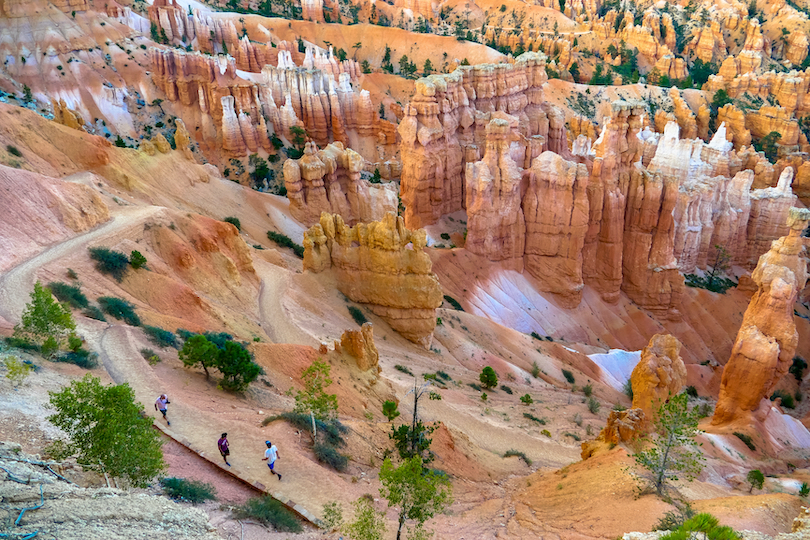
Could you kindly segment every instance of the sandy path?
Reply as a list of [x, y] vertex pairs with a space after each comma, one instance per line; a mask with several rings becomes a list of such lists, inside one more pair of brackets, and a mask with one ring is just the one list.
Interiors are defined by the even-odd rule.
[[262, 280], [258, 299], [263, 329], [274, 343], [286, 343], [316, 346], [319, 344], [315, 338], [290, 322], [291, 318], [282, 305], [284, 292], [290, 285], [290, 272], [257, 258], [254, 261], [254, 268]]
[[0, 316], [9, 321], [18, 321], [23, 310], [30, 297], [30, 293], [33, 288], [37, 269], [77, 250], [86, 248], [88, 244], [100, 238], [117, 232], [124, 228], [135, 224], [161, 210], [161, 207], [147, 206], [134, 206], [116, 209], [115, 214], [109, 222], [50, 247], [5, 272], [0, 278]]

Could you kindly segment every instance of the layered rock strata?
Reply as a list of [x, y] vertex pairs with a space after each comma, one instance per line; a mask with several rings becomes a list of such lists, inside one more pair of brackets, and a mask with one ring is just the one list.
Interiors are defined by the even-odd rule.
[[364, 160], [356, 151], [344, 148], [340, 142], [334, 142], [321, 151], [312, 143], [306, 143], [304, 154], [299, 160], [288, 159], [284, 162], [283, 171], [287, 197], [290, 201], [290, 213], [298, 221], [309, 226], [318, 223], [322, 213], [338, 214], [350, 225], [360, 222], [380, 221], [389, 212], [396, 212], [398, 202], [396, 185], [392, 184], [372, 184], [360, 176], [364, 166]]
[[770, 407], [768, 397], [791, 365], [799, 341], [794, 320], [794, 303], [807, 282], [807, 263], [802, 233], [810, 220], [810, 210], [791, 208], [787, 222], [790, 233], [773, 242], [769, 251], [761, 256], [752, 277], [757, 289], [746, 311], [729, 359], [724, 368], [719, 397], [712, 421], [713, 425], [739, 424], [749, 426], [753, 418], [763, 420]]
[[304, 233], [304, 271], [321, 272], [331, 268], [337, 280], [337, 288], [353, 301], [364, 304], [408, 340], [429, 348], [436, 322], [436, 310], [443, 302], [442, 290], [437, 278], [432, 272], [432, 263], [424, 249], [427, 235], [424, 230], [411, 231], [405, 227], [404, 220], [392, 213], [386, 214], [382, 220], [349, 227], [339, 215], [323, 213], [319, 223]]
[[152, 48], [150, 52], [153, 81], [169, 100], [191, 107], [212, 118], [221, 139], [220, 144], [229, 155], [241, 156], [263, 149], [268, 152], [274, 151], [271, 141], [274, 135], [293, 142], [292, 127], [302, 127], [313, 141], [323, 147], [335, 140], [357, 149], [371, 163], [384, 162], [377, 145], [382, 147], [382, 154], [390, 155], [395, 141], [385, 134], [393, 131], [393, 125], [377, 117], [368, 92], [357, 90], [352, 84], [359, 71], [352, 62], [337, 63], [332, 56], [311, 56], [312, 60], [329, 67], [328, 71], [295, 67], [289, 51], [279, 51], [278, 66], [264, 65], [259, 76], [247, 80], [237, 75], [238, 63], [233, 57], [224, 55], [214, 57], [172, 49]]
[[497, 113], [505, 113], [517, 119], [520, 138], [517, 144], [524, 149], [524, 158], [519, 159], [521, 167], [528, 167], [525, 156], [532, 158], [545, 149], [565, 154], [568, 148], [564, 127], [565, 119], [561, 111], [555, 110], [543, 100], [542, 86], [547, 80], [544, 54], [524, 53], [512, 64], [463, 66], [446, 75], [433, 75], [416, 81], [416, 93], [406, 107], [398, 129], [401, 139], [400, 152], [403, 165], [401, 187], [406, 222], [409, 227], [415, 228], [434, 223], [442, 215], [466, 208], [464, 180], [465, 163], [480, 160], [486, 147], [486, 128]]

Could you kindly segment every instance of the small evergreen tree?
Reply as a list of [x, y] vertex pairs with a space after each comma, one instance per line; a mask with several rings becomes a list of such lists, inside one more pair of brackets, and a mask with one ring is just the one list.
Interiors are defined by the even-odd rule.
[[386, 531], [385, 519], [384, 515], [374, 509], [371, 501], [366, 497], [361, 497], [354, 503], [355, 511], [353, 520], [345, 526], [344, 532], [354, 540], [381, 540]]
[[383, 415], [387, 417], [389, 421], [393, 421], [396, 417], [400, 416], [400, 412], [397, 410], [398, 406], [396, 402], [391, 400], [387, 400], [382, 404], [382, 409]]
[[748, 472], [747, 477], [747, 481], [750, 483], [751, 487], [748, 492], [751, 493], [754, 488], [762, 489], [764, 482], [764, 475], [760, 470], [756, 469]]
[[431, 74], [434, 70], [433, 66], [430, 60], [431, 59], [426, 59], [423, 68], [423, 72], [425, 76], [427, 76]]
[[654, 431], [646, 449], [633, 454], [637, 467], [642, 470], [637, 476], [655, 490], [659, 496], [664, 496], [670, 482], [678, 480], [682, 476], [691, 482], [702, 470], [704, 458], [699, 450], [688, 450], [697, 446], [694, 439], [699, 433], [698, 427], [699, 415], [697, 409], [690, 411], [688, 408], [687, 395], [683, 393], [673, 397], [661, 405], [654, 417]]
[[146, 257], [142, 255], [139, 251], [133, 250], [130, 255], [129, 262], [133, 269], [145, 268], [147, 263]]
[[483, 388], [487, 389], [491, 389], [497, 387], [498, 382], [498, 378], [496, 373], [492, 367], [486, 365], [479, 376]]

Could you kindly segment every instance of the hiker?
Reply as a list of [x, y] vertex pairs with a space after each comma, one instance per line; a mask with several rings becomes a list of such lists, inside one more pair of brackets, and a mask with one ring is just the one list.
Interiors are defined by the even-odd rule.
[[274, 470], [274, 463], [279, 457], [278, 451], [277, 447], [268, 440], [265, 443], [267, 447], [263, 461], [269, 461], [268, 466], [272, 472], [278, 476], [280, 482], [282, 478], [282, 475]]
[[167, 418], [167, 405], [171, 403], [168, 399], [167, 394], [161, 394], [155, 403], [155, 409], [160, 411], [169, 426], [170, 426], [170, 422]]
[[227, 458], [229, 454], [229, 444], [227, 438], [227, 433], [222, 433], [220, 438], [217, 443], [220, 452], [224, 460], [226, 465], [230, 467], [232, 465], [228, 462]]

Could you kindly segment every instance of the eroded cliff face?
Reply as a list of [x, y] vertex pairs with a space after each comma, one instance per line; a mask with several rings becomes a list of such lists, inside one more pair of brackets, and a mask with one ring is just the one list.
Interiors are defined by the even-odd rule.
[[432, 262], [423, 249], [426, 242], [425, 230], [411, 231], [405, 227], [404, 220], [392, 213], [386, 214], [382, 220], [348, 227], [340, 215], [323, 213], [318, 224], [304, 233], [304, 270], [320, 272], [331, 268], [337, 279], [337, 288], [353, 301], [367, 305], [370, 310], [390, 324], [395, 330], [411, 341], [429, 348], [436, 322], [436, 310], [443, 302], [442, 290], [437, 278], [432, 272]]
[[713, 426], [733, 424], [748, 425], [755, 419], [763, 420], [770, 407], [767, 398], [790, 367], [798, 342], [798, 335], [794, 322], [793, 307], [799, 293], [806, 285], [807, 275], [804, 240], [801, 235], [810, 220], [810, 210], [791, 208], [787, 222], [790, 229], [789, 234], [773, 242], [769, 251], [761, 256], [752, 277], [757, 289], [746, 311], [730, 357], [724, 368], [719, 397], [712, 421]]
[[415, 228], [435, 223], [442, 215], [466, 208], [464, 179], [465, 163], [479, 161], [486, 146], [486, 130], [490, 120], [504, 113], [517, 118], [520, 147], [524, 149], [523, 157], [518, 156], [521, 167], [528, 167], [531, 159], [546, 149], [566, 154], [568, 148], [564, 127], [564, 115], [543, 102], [542, 86], [547, 80], [544, 54], [526, 53], [517, 58], [514, 64], [464, 66], [447, 75], [432, 75], [417, 81], [415, 94], [404, 111], [404, 116], [398, 128], [401, 139], [400, 152], [402, 163], [401, 195], [405, 209], [405, 219], [408, 227]]
[[264, 60], [259, 64], [248, 66], [259, 75], [246, 79], [237, 74], [237, 69], [243, 69], [235, 57], [227, 55], [211, 56], [179, 50], [152, 48], [150, 52], [153, 80], [170, 101], [177, 102], [211, 118], [218, 134], [219, 145], [229, 156], [242, 156], [263, 149], [270, 153], [276, 152], [271, 141], [275, 135], [293, 144], [298, 144], [291, 128], [302, 127], [311, 139], [322, 147], [336, 140], [354, 148], [373, 164], [383, 160], [376, 147], [391, 148], [394, 142], [387, 134], [394, 131], [384, 126], [389, 123], [377, 117], [368, 92], [356, 89], [360, 68], [354, 60], [338, 62], [330, 51], [324, 54], [309, 49], [302, 68], [295, 66], [290, 50], [277, 50], [276, 67]]
[[358, 153], [338, 142], [329, 145], [323, 150], [318, 150], [314, 143], [307, 143], [304, 154], [299, 160], [288, 159], [283, 166], [284, 178], [291, 215], [302, 224], [311, 225], [318, 223], [323, 212], [338, 214], [348, 223], [379, 221], [389, 212], [396, 212], [398, 200], [396, 186], [392, 184], [372, 184], [360, 176], [364, 166], [364, 159]]

